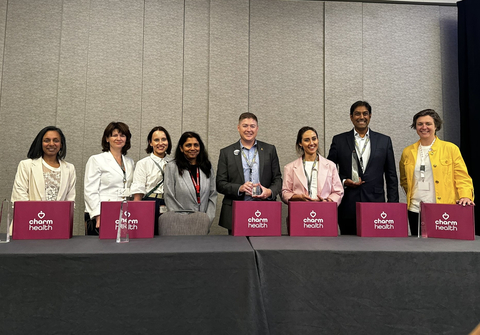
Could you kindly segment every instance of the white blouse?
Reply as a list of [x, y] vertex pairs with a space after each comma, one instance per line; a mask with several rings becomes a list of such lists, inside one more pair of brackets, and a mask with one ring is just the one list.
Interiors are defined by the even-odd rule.
[[[312, 168], [315, 162], [311, 161], [305, 161], [305, 169], [307, 181], [311, 178], [311, 189], [307, 191], [310, 191], [309, 196], [314, 198], [317, 197], [317, 186], [318, 166], [318, 160], [313, 169]], [[313, 171], [313, 176], [311, 176], [312, 171]]]
[[[412, 197], [410, 205], [408, 210], [419, 214], [420, 208], [420, 202], [431, 203], [436, 203], [434, 181], [430, 158], [429, 153], [431, 149], [431, 145], [427, 147], [419, 145], [413, 179]], [[424, 177], [423, 179], [420, 170], [421, 162], [421, 158], [423, 154], [424, 165], [425, 165]]]
[[[133, 178], [133, 182], [131, 188], [131, 194], [146, 194], [158, 185], [163, 179], [164, 175], [162, 171], [164, 171], [166, 165], [169, 160], [167, 157], [161, 158], [151, 153], [149, 156], [144, 158], [137, 162], [134, 173]], [[164, 194], [164, 182], [153, 192], [156, 194]]]

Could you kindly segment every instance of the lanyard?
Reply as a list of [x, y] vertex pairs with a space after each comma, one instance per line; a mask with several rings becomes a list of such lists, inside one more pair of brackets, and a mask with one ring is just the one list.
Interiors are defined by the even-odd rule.
[[[431, 149], [432, 146], [435, 142], [436, 138], [435, 138], [432, 143], [428, 146], [425, 147], [420, 144], [421, 159], [420, 163], [420, 175], [423, 182], [425, 178], [426, 165], [425, 164], [426, 157], [428, 157], [428, 154]], [[427, 148], [426, 153], [424, 153], [424, 148]]]
[[313, 175], [313, 172], [316, 166], [317, 162], [317, 156], [312, 166], [311, 172], [309, 177], [306, 170], [306, 163], [305, 158], [303, 158], [303, 162], [304, 172], [307, 179], [308, 191], [310, 197], [312, 197], [312, 192], [311, 188]]
[[125, 189], [126, 179], [126, 172], [123, 159], [123, 155], [121, 158], [121, 165], [115, 158], [115, 160], [121, 169], [123, 173], [123, 181], [124, 187]]
[[190, 170], [189, 170], [192, 181], [196, 191], [196, 195], [198, 204], [200, 204], [200, 180], [199, 169], [197, 166], [196, 173], [196, 181], [194, 178]]
[[158, 162], [157, 162], [152, 158], [151, 158], [152, 160], [159, 169], [162, 174], [162, 176], [164, 175], [164, 171]]
[[149, 196], [153, 193], [163, 184], [164, 180], [164, 171], [158, 163], [152, 158], [152, 160], [157, 166], [160, 170], [162, 174], [162, 178], [159, 183], [144, 196], [144, 198]]
[[151, 158], [152, 160], [158, 168], [162, 174], [162, 179], [155, 189], [163, 183], [164, 179], [164, 171], [160, 165], [161, 164], [159, 164], [152, 158]]
[[358, 153], [360, 153], [360, 155], [359, 154], [359, 159], [362, 171], [364, 171], [363, 159], [363, 155], [366, 149], [367, 145], [369, 142], [369, 137], [367, 134], [367, 139], [366, 137], [364, 145], [363, 147], [361, 151], [361, 153], [360, 150], [359, 145], [357, 141], [357, 139], [355, 136], [355, 146]]
[[252, 161], [249, 161], [242, 147], [242, 154], [249, 168], [250, 180], [251, 182], [252, 180], [252, 175], [253, 171], [252, 169], [255, 162], [258, 150], [256, 146], [255, 149]]

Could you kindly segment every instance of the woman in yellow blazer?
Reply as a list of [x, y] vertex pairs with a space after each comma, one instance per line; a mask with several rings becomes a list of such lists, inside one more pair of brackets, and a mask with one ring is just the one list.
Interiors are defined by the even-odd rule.
[[436, 131], [441, 129], [442, 121], [439, 115], [432, 109], [427, 109], [419, 112], [414, 116], [411, 128], [415, 129], [421, 140], [403, 149], [399, 166], [400, 170], [400, 183], [406, 194], [407, 198], [408, 216], [410, 228], [412, 235], [418, 234], [418, 223], [420, 202], [432, 203], [468, 205], [474, 205], [473, 183], [459, 149], [455, 144], [440, 140], [436, 135]]

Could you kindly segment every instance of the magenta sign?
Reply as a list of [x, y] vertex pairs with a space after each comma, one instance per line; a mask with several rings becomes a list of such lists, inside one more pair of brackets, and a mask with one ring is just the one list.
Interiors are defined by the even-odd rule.
[[73, 225], [74, 201], [16, 201], [14, 204], [13, 239], [68, 239], [72, 237], [73, 229]]
[[288, 204], [289, 216], [288, 220], [289, 236], [338, 236], [337, 209], [337, 202], [316, 202], [290, 201]]
[[233, 213], [232, 232], [234, 236], [281, 236], [281, 202], [273, 201], [233, 201]]
[[474, 231], [474, 215], [473, 206], [462, 206], [458, 205], [421, 203], [421, 229], [422, 237], [454, 239], [471, 240], [475, 240]]
[[408, 232], [407, 205], [404, 203], [387, 203], [383, 202], [379, 203], [367, 202], [356, 202], [357, 228], [357, 235], [364, 237], [408, 237]]
[[[120, 224], [126, 224], [128, 228], [129, 239], [142, 238], [153, 238], [154, 234], [154, 224], [158, 224], [154, 220], [155, 202], [151, 201], [128, 201], [128, 207], [124, 214], [125, 217]], [[100, 239], [116, 239], [119, 222], [119, 215], [122, 202], [118, 201], [101, 203], [100, 227]]]

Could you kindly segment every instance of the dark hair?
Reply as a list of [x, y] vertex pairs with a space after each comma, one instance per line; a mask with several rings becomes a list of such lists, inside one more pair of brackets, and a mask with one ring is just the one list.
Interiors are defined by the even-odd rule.
[[442, 119], [440, 117], [437, 112], [436, 112], [432, 109], [426, 109], [419, 112], [414, 115], [413, 120], [411, 127], [412, 129], [416, 129], [416, 122], [418, 118], [425, 116], [429, 116], [433, 118], [436, 131], [440, 130], [443, 123]]
[[179, 174], [182, 175], [184, 170], [188, 170], [190, 165], [184, 154], [181, 150], [188, 138], [195, 138], [199, 143], [200, 147], [200, 151], [196, 159], [196, 164], [204, 173], [207, 177], [211, 177], [210, 176], [212, 165], [208, 158], [208, 154], [205, 148], [205, 146], [199, 135], [195, 132], [187, 131], [182, 134], [177, 145], [175, 153], [175, 161], [178, 168]]
[[255, 114], [248, 112], [244, 112], [246, 113], [242, 113], [239, 117], [239, 124], [242, 120], [247, 119], [253, 119], [258, 125], [258, 120]]
[[27, 157], [31, 159], [37, 159], [43, 156], [44, 152], [43, 151], [43, 145], [42, 147], [43, 138], [48, 131], [56, 131], [60, 135], [61, 141], [61, 147], [57, 155], [57, 160], [63, 160], [66, 156], [66, 140], [64, 135], [62, 131], [58, 128], [54, 126], [47, 126], [40, 131], [37, 135], [32, 143], [28, 152]]
[[[304, 154], [304, 150], [302, 146], [300, 145], [302, 141], [303, 135], [305, 132], [310, 130], [316, 133], [317, 138], [318, 140], [318, 134], [316, 130], [313, 127], [305, 126], [298, 131], [296, 143], [296, 149], [297, 153], [303, 156]], [[319, 149], [319, 145], [317, 148], [317, 153], [320, 154]]]
[[170, 136], [168, 132], [164, 127], [160, 126], [156, 126], [150, 131], [147, 137], [147, 148], [144, 150], [148, 153], [152, 153], [153, 152], [153, 148], [150, 144], [151, 140], [152, 142], [153, 133], [157, 131], [161, 131], [165, 133], [168, 143], [167, 150], [166, 148], [166, 153], [169, 154], [171, 153], [172, 145]]
[[126, 137], [126, 142], [122, 149], [122, 155], [126, 155], [128, 150], [131, 148], [131, 142], [130, 144], [131, 134], [128, 125], [122, 122], [112, 122], [105, 128], [104, 133], [102, 139], [102, 152], [106, 152], [110, 151], [110, 146], [108, 142], [107, 143], [107, 138], [111, 136], [114, 130], [118, 130], [119, 133], [125, 135]]
[[357, 107], [361, 107], [362, 106], [366, 107], [370, 115], [372, 113], [372, 109], [369, 103], [365, 101], [358, 101], [353, 104], [352, 105], [350, 109], [350, 116], [354, 115], [353, 114], [353, 113]]

